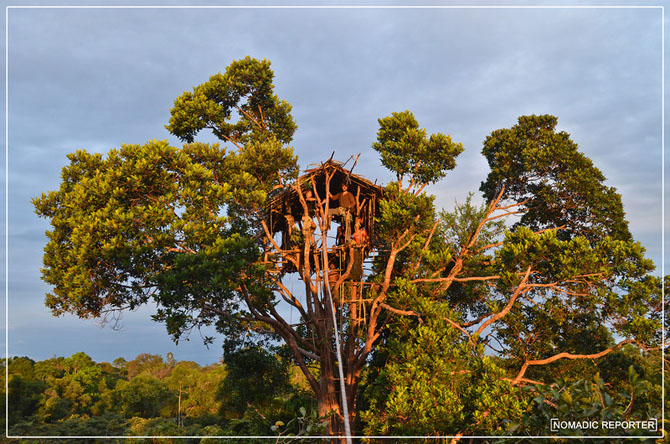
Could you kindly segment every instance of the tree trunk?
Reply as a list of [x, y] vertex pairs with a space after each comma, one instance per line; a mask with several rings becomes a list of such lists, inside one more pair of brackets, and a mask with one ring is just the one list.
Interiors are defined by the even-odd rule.
[[318, 410], [319, 416], [324, 416], [331, 415], [328, 428], [326, 434], [334, 436], [344, 433], [342, 421], [341, 410], [336, 391], [335, 390], [335, 381], [332, 375], [323, 375], [320, 379], [320, 392], [316, 394], [318, 405]]
[[333, 358], [333, 352], [328, 345], [323, 344], [321, 352], [319, 386], [319, 390], [316, 394], [318, 405], [318, 410], [319, 416], [331, 415], [327, 435], [336, 436], [344, 433], [342, 411], [338, 396], [335, 362]]
[[[319, 390], [316, 394], [319, 416], [330, 415], [329, 426], [325, 433], [333, 437], [333, 442], [346, 443], [343, 411], [339, 377], [336, 360], [337, 358], [333, 350], [325, 347], [321, 355], [320, 366]], [[351, 433], [355, 435], [356, 406], [355, 402], [358, 382], [360, 378], [360, 371], [348, 372], [353, 366], [349, 359], [353, 359], [353, 354], [349, 355], [346, 350], [343, 350], [347, 403]]]

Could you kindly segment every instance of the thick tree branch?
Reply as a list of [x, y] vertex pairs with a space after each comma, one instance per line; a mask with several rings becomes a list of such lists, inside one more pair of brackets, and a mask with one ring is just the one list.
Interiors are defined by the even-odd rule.
[[484, 319], [492, 315], [491, 313], [486, 313], [473, 320], [467, 322], [462, 324], [461, 323], [462, 327], [467, 328], [477, 324], [480, 322]]
[[529, 266], [523, 278], [517, 287], [509, 302], [504, 308], [504, 309], [484, 322], [477, 330], [475, 334], [479, 335], [490, 325], [506, 315], [511, 309], [516, 300], [521, 292], [525, 287], [529, 276], [531, 271], [531, 266]]
[[[281, 252], [283, 251], [279, 245], [276, 242], [270, 232], [265, 221], [261, 219], [261, 224], [267, 238], [271, 243], [277, 252]], [[298, 261], [290, 256], [288, 255], [282, 254], [282, 256], [290, 261], [294, 266], [298, 267]]]
[[490, 203], [487, 209], [486, 216], [481, 221], [470, 238], [468, 244], [462, 247], [448, 276], [444, 279], [442, 284], [432, 293], [434, 294], [438, 294], [446, 291], [459, 273], [462, 271], [464, 259], [469, 256], [471, 248], [474, 246], [483, 227], [488, 222], [491, 215], [497, 208], [497, 206], [503, 195], [505, 188], [503, 187], [496, 198]]
[[[525, 378], [521, 378], [516, 384], [512, 384], [512, 385], [516, 385], [521, 383], [526, 384], [539, 385], [546, 386], [547, 384], [543, 382]], [[511, 383], [513, 383], [514, 380], [511, 378], [509, 378], [504, 377], [500, 379], [507, 381]]]
[[409, 310], [403, 310], [392, 307], [385, 303], [381, 303], [380, 306], [396, 314], [397, 314], [405, 316], [416, 316], [419, 320], [420, 323], [424, 323], [421, 317], [421, 313]]
[[415, 279], [409, 282], [413, 283], [432, 283], [449, 281], [458, 282], [479, 281], [483, 281], [499, 279], [500, 277], [498, 274], [493, 276], [489, 276], [479, 277], [475, 276], [471, 277], [461, 278], [452, 277], [436, 278]]
[[272, 325], [276, 333], [282, 336], [291, 350], [298, 364], [314, 392], [318, 394], [319, 384], [312, 374], [304, 361], [301, 349], [296, 342], [293, 329], [289, 327], [289, 328], [294, 334], [287, 333], [281, 324], [276, 320], [266, 315], [261, 314], [253, 305], [250, 300], [248, 289], [243, 284], [240, 288], [249, 309], [256, 319], [266, 322], [271, 325]]
[[578, 359], [595, 359], [606, 355], [613, 351], [614, 351], [626, 344], [637, 342], [631, 338], [620, 342], [614, 346], [597, 353], [589, 354], [575, 354], [564, 352], [555, 355], [545, 359], [533, 360], [529, 360], [525, 361], [516, 377], [511, 382], [512, 386], [518, 384], [523, 378], [529, 366], [544, 365], [548, 364], [561, 359], [569, 359], [573, 360]]
[[[301, 344], [306, 348], [311, 350], [315, 352], [317, 351], [316, 345], [311, 343], [304, 338], [298, 334], [284, 318], [278, 313], [273, 305], [270, 305], [270, 310], [272, 317], [276, 320], [277, 324], [281, 327], [281, 331], [276, 332], [283, 337], [290, 336], [297, 342]], [[282, 334], [283, 331], [287, 334]]]

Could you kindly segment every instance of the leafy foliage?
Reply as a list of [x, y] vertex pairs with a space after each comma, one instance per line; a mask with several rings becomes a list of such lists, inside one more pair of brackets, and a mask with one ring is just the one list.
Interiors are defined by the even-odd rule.
[[217, 395], [219, 399], [228, 400], [225, 404], [236, 406], [236, 413], [243, 413], [248, 405], [261, 406], [261, 402], [271, 400], [278, 395], [283, 393], [290, 387], [289, 382], [288, 367], [274, 357], [258, 346], [232, 351], [225, 356], [228, 364], [228, 373], [221, 386]]
[[450, 434], [455, 430], [467, 435], [490, 434], [504, 434], [508, 431], [510, 418], [520, 418], [526, 406], [517, 389], [510, 389], [509, 383], [501, 379], [505, 373], [490, 357], [485, 356], [481, 346], [474, 349], [466, 342], [460, 341], [460, 333], [452, 328], [443, 318], [454, 315], [444, 305], [438, 307], [425, 301], [422, 305], [422, 318], [423, 322], [408, 329], [404, 323], [399, 323], [392, 331], [385, 350], [388, 355], [388, 361], [367, 391], [370, 407], [361, 415], [367, 426], [364, 433], [372, 435], [397, 435], [422, 436]]
[[[479, 208], [472, 205], [470, 197], [451, 213], [443, 212], [437, 226], [431, 200], [419, 211], [410, 193], [403, 194], [392, 185], [387, 188], [388, 200], [381, 205], [381, 239], [407, 239], [421, 220], [416, 237], [397, 258], [387, 304], [416, 317], [392, 318], [366, 373], [362, 416], [368, 433], [398, 435], [509, 434], [520, 429], [521, 422], [541, 435], [549, 430], [528, 393], [544, 388], [522, 390], [518, 387], [544, 380], [552, 390], [563, 390], [556, 380], [584, 388], [586, 374], [595, 379], [600, 369], [607, 375], [608, 390], [616, 390], [614, 415], [623, 415], [631, 398], [637, 397], [632, 405], [657, 418], [660, 395], [645, 397], [648, 390], [658, 392], [660, 381], [645, 380], [642, 392], [618, 376], [636, 359], [627, 358], [612, 367], [623, 355], [618, 348], [629, 341], [654, 351], [659, 343], [660, 311], [660, 279], [650, 274], [654, 267], [628, 233], [619, 194], [603, 185], [604, 177], [578, 149], [566, 133], [555, 133], [556, 118], [549, 116], [527, 116], [511, 129], [494, 131], [486, 141], [483, 151], [492, 168], [482, 190], [489, 204]], [[513, 226], [503, 224], [502, 217], [521, 216]], [[494, 400], [489, 409], [475, 410], [487, 400]], [[604, 357], [597, 366], [585, 359]], [[648, 374], [659, 375], [660, 365]], [[396, 231], [383, 231], [387, 225]], [[527, 421], [539, 421], [531, 427]]]
[[447, 171], [456, 167], [455, 159], [463, 150], [462, 144], [453, 142], [450, 136], [439, 133], [433, 134], [428, 138], [425, 129], [421, 129], [413, 114], [409, 111], [393, 112], [389, 117], [378, 119], [380, 127], [377, 134], [377, 142], [372, 144], [373, 149], [380, 153], [382, 164], [397, 175], [399, 184], [406, 175], [411, 179], [411, 183], [421, 185], [435, 182], [444, 177]]
[[[84, 355], [41, 363], [15, 361], [10, 385], [14, 399], [21, 397], [20, 416], [37, 409], [35, 420], [51, 424], [107, 414], [125, 417], [128, 431], [164, 435], [213, 430], [229, 435], [280, 433], [285, 436], [320, 430], [319, 422], [328, 421], [327, 433], [342, 433], [348, 421], [371, 433], [440, 435], [480, 433], [505, 434], [515, 427], [542, 427], [542, 406], [532, 400], [539, 396], [580, 416], [600, 387], [596, 374], [605, 375], [614, 406], [656, 391], [658, 374], [648, 370], [644, 384], [615, 377], [624, 366], [639, 376], [641, 363], [622, 347], [627, 344], [651, 354], [660, 346], [661, 282], [642, 247], [629, 232], [620, 196], [565, 132], [558, 132], [554, 116], [522, 116], [514, 127], [492, 131], [482, 149], [491, 169], [481, 188], [486, 204], [474, 206], [471, 196], [451, 212], [438, 210], [424, 187], [445, 177], [464, 147], [440, 132], [429, 136], [408, 110], [381, 119], [374, 148], [397, 179], [375, 193], [369, 216], [371, 244], [327, 246], [330, 221], [318, 201], [329, 199], [323, 192], [307, 204], [308, 187], [329, 189], [332, 175], [304, 184], [290, 142], [296, 128], [288, 104], [275, 96], [270, 63], [246, 57], [175, 100], [167, 129], [187, 143], [179, 149], [161, 141], [123, 146], [104, 155], [77, 151], [63, 170], [61, 187], [32, 201], [39, 215], [52, 221], [44, 257], [43, 279], [54, 287], [45, 302], [56, 316], [71, 312], [81, 317], [103, 317], [114, 311], [156, 303], [156, 316], [176, 341], [196, 327], [212, 325], [225, 337], [226, 370], [212, 370], [203, 386], [212, 394], [216, 381], [223, 380], [213, 403], [198, 386], [202, 368], [149, 355], [101, 368]], [[279, 196], [291, 196], [283, 205], [304, 208], [302, 221], [294, 208], [284, 215], [288, 238], [299, 245], [294, 251], [279, 248], [266, 207]], [[374, 258], [364, 280], [331, 267], [327, 256], [337, 249], [341, 266], [347, 250], [362, 262], [371, 251]], [[193, 142], [205, 127], [234, 149]], [[287, 276], [297, 271], [304, 284], [304, 297], [287, 289]], [[284, 318], [281, 305], [289, 304], [301, 317], [297, 324]], [[316, 397], [317, 413], [300, 410], [314, 400], [302, 387], [309, 387]], [[342, 342], [345, 352], [338, 357], [333, 344]], [[300, 369], [301, 385], [289, 379]], [[329, 288], [331, 276], [340, 281], [336, 288]], [[368, 385], [361, 398], [359, 381]], [[345, 377], [335, 375], [338, 363]]]
[[99, 317], [107, 306], [135, 308], [148, 300], [154, 289], [166, 280], [162, 274], [173, 269], [179, 251], [197, 250], [204, 255], [225, 254], [225, 246], [213, 252], [213, 246], [225, 233], [226, 219], [219, 215], [221, 209], [232, 197], [230, 186], [213, 182], [215, 171], [205, 168], [206, 162], [218, 162], [225, 153], [216, 147], [207, 147], [199, 144], [186, 146], [181, 150], [168, 146], [166, 142], [152, 141], [145, 145], [125, 145], [119, 150], [111, 150], [106, 157], [79, 151], [69, 156], [71, 164], [63, 169], [63, 180], [59, 190], [44, 194], [33, 202], [39, 215], [51, 218], [53, 230], [48, 232], [49, 242], [45, 250], [43, 278], [54, 287], [54, 294], [47, 295], [47, 305], [57, 315], [71, 311], [82, 317]]
[[[219, 139], [234, 141], [242, 146], [251, 141], [258, 142], [262, 135], [272, 134], [281, 143], [289, 143], [297, 127], [290, 114], [291, 106], [285, 101], [279, 99], [273, 92], [274, 86], [272, 82], [274, 75], [267, 60], [259, 61], [247, 56], [244, 60], [235, 61], [228, 66], [224, 74], [219, 73], [213, 76], [206, 82], [177, 98], [171, 111], [170, 123], [166, 127], [169, 131], [187, 142], [192, 142], [199, 131], [209, 127]], [[233, 112], [238, 112], [238, 119], [235, 123]]]
[[486, 181], [482, 183], [481, 190], [487, 200], [492, 200], [504, 188], [504, 198], [523, 203], [525, 209], [520, 224], [535, 230], [564, 226], [563, 236], [584, 236], [592, 242], [608, 235], [618, 240], [631, 240], [620, 197], [615, 188], [604, 186], [605, 177], [586, 156], [578, 151], [577, 146], [566, 132], [556, 132], [557, 118], [549, 115], [537, 116], [521, 116], [513, 128], [493, 131], [485, 140], [483, 151], [491, 169]]
[[[557, 419], [583, 425], [584, 427], [557, 428], [553, 433], [557, 435], [585, 436], [630, 435], [628, 436], [650, 435], [649, 431], [641, 428], [617, 429], [611, 426], [607, 428], [602, 427], [603, 422], [614, 425], [618, 421], [647, 421], [651, 418], [658, 418], [660, 413], [655, 403], [639, 402], [642, 397], [651, 390], [658, 392], [658, 387], [641, 378], [632, 366], [628, 368], [628, 391], [620, 393], [613, 392], [596, 372], [592, 380], [578, 379], [571, 382], [560, 380], [550, 386], [538, 386], [525, 388], [529, 395], [534, 397], [530, 406], [520, 422], [512, 424], [511, 431], [517, 435], [537, 436], [551, 429], [551, 419]], [[594, 440], [594, 442], [611, 442], [611, 437], [603, 440]]]
[[[257, 390], [253, 402], [243, 396], [231, 397], [216, 394], [234, 392], [241, 396], [250, 386], [239, 371], [240, 361], [202, 367], [194, 362], [180, 361], [164, 362], [160, 355], [142, 354], [127, 363], [133, 374], [104, 363], [96, 363], [84, 353], [78, 353], [69, 358], [54, 358], [38, 362], [25, 358], [12, 358], [9, 367], [9, 430], [12, 435], [51, 436], [187, 436], [191, 435], [212, 436], [240, 435], [253, 430], [255, 435], [312, 435], [322, 432], [323, 418], [319, 418], [313, 408], [314, 401], [297, 382], [293, 383], [287, 378], [292, 369], [272, 355], [263, 355], [268, 368], [280, 369], [284, 379], [272, 381], [259, 380], [253, 381], [263, 384], [270, 383], [272, 391]], [[271, 429], [276, 422], [285, 424], [278, 429]], [[202, 442], [200, 438], [193, 438], [192, 443]]]

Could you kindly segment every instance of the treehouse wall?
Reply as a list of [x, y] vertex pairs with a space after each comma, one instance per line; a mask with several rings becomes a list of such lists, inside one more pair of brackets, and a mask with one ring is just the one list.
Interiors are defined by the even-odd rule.
[[339, 202], [331, 199], [326, 199], [328, 191], [333, 195], [341, 192], [343, 183], [348, 185], [348, 191], [352, 193], [356, 199], [356, 210], [351, 212], [353, 216], [367, 232], [368, 237], [372, 240], [376, 232], [374, 219], [378, 212], [378, 205], [383, 193], [383, 189], [365, 179], [346, 170], [337, 162], [329, 161], [318, 168], [309, 170], [297, 180], [295, 185], [278, 191], [275, 195], [270, 197], [267, 218], [268, 226], [273, 235], [280, 233], [286, 235], [288, 231], [292, 231], [294, 223], [301, 221], [306, 213], [298, 192], [299, 187], [305, 199], [309, 191], [315, 194], [316, 201], [308, 202], [309, 216], [320, 227], [328, 210], [339, 206]]

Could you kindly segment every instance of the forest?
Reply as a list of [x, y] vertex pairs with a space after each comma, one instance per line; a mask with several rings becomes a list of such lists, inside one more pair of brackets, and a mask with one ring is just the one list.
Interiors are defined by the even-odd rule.
[[[9, 359], [8, 375], [9, 425], [10, 436], [253, 436], [306, 435], [323, 427], [314, 415], [314, 399], [307, 393], [303, 378], [286, 361], [257, 349], [249, 349], [239, 356], [231, 357], [226, 364], [218, 363], [203, 367], [194, 362], [174, 360], [170, 353], [165, 360], [159, 355], [141, 354], [131, 361], [119, 358], [111, 362], [95, 363], [86, 353], [77, 353], [68, 358], [58, 357], [36, 362], [26, 357]], [[47, 439], [28, 439], [21, 442], [52, 442]], [[209, 442], [195, 438], [186, 442]]]
[[[318, 417], [315, 399], [299, 369], [280, 353], [270, 354], [256, 347], [230, 356], [227, 361], [205, 366], [189, 361], [176, 361], [169, 353], [165, 360], [161, 355], [141, 354], [129, 362], [120, 357], [112, 362], [95, 363], [86, 353], [78, 353], [66, 358], [58, 357], [36, 362], [26, 357], [11, 358], [8, 365], [9, 436], [164, 436], [168, 438], [94, 439], [72, 439], [67, 442], [171, 442], [178, 443], [247, 442], [325, 442], [308, 436], [324, 434], [326, 418]], [[605, 420], [620, 418], [654, 418], [660, 413], [661, 381], [658, 358], [642, 356], [633, 348], [624, 347], [600, 362], [596, 369], [577, 379], [584, 366], [574, 365], [561, 368], [560, 373], [572, 375], [549, 387], [538, 386], [515, 391], [499, 405], [509, 417], [505, 428], [498, 429], [498, 433], [532, 436], [542, 435], [549, 419], [558, 415], [578, 421], [596, 417]], [[381, 397], [381, 386], [377, 384], [365, 388], [362, 415], [370, 420], [363, 428], [375, 434], [385, 414], [375, 404]], [[429, 412], [415, 411], [413, 420], [425, 426], [416, 433], [426, 433], [440, 428]], [[204, 436], [276, 436], [276, 439], [218, 440]], [[486, 435], [490, 433], [486, 424], [473, 424], [468, 433]], [[26, 438], [9, 442], [40, 443], [63, 442], [57, 439]], [[443, 413], [442, 420], [456, 422], [466, 411], [456, 415]], [[3, 367], [1, 403], [5, 402], [5, 371]], [[499, 442], [531, 442], [535, 440], [518, 438]], [[452, 387], [468, 382], [462, 380], [449, 382]], [[169, 436], [196, 436], [188, 439], [176, 439]], [[611, 438], [589, 442], [616, 442]], [[437, 379], [432, 383], [446, 388]]]
[[[414, 437], [419, 440], [470, 441], [475, 437], [602, 436], [603, 443], [631, 434], [652, 441], [662, 434], [663, 315], [663, 279], [629, 228], [620, 194], [551, 115], [521, 115], [514, 126], [491, 131], [480, 150], [490, 169], [479, 187], [483, 204], [471, 194], [451, 208], [440, 208], [430, 186], [448, 178], [465, 146], [443, 132], [429, 133], [408, 109], [377, 119], [379, 127], [371, 147], [389, 173], [385, 184], [358, 174], [358, 155], [338, 161], [333, 154], [318, 165], [301, 166], [290, 143], [297, 128], [289, 103], [275, 95], [270, 61], [245, 57], [175, 99], [166, 129], [184, 143], [180, 148], [161, 140], [125, 145], [102, 153], [80, 150], [69, 154], [59, 188], [33, 198], [35, 212], [49, 221], [41, 278], [50, 286], [44, 302], [55, 317], [69, 313], [85, 319], [104, 319], [148, 305], [157, 309], [151, 320], [162, 323], [175, 342], [204, 327], [217, 332], [223, 347], [222, 364], [203, 368], [145, 354], [128, 363], [96, 364], [83, 355], [38, 362], [16, 357], [9, 365], [10, 431], [69, 434], [77, 430], [98, 430], [105, 435], [164, 436], [272, 436], [281, 442], [313, 435], [341, 443]], [[202, 130], [210, 130], [222, 143], [206, 144], [195, 139]], [[218, 343], [217, 337], [203, 336], [206, 344]]]

